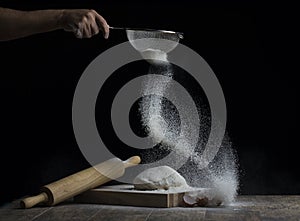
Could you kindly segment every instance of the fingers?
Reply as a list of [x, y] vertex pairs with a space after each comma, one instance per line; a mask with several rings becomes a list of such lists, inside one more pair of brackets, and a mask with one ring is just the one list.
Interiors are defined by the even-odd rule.
[[104, 18], [96, 12], [94, 10], [95, 14], [95, 17], [96, 21], [100, 28], [103, 33], [104, 38], [107, 39], [109, 36], [109, 26]]
[[90, 28], [92, 36], [95, 35], [97, 35], [99, 32], [99, 28], [96, 22], [93, 22], [90, 26]]
[[65, 10], [64, 12], [64, 16], [62, 22], [62, 23], [64, 30], [73, 32], [77, 38], [90, 38], [95, 35], [102, 31], [104, 38], [108, 39], [109, 33], [109, 27], [107, 23], [104, 18], [95, 11], [94, 10], [80, 9], [76, 9], [74, 10]]
[[73, 32], [77, 38], [83, 38], [83, 36], [82, 32], [78, 27], [76, 30], [75, 28]]
[[84, 14], [81, 22], [79, 26], [80, 29], [81, 27], [82, 37], [85, 38], [90, 38], [95, 34], [99, 32], [99, 31], [96, 24], [95, 17], [93, 12], [90, 11], [85, 14]]

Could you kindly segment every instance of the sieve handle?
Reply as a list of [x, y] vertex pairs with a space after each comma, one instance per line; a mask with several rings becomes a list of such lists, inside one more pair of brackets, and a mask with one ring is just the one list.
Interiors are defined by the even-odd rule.
[[127, 30], [127, 28], [119, 27], [115, 27], [109, 26], [109, 29], [122, 30]]
[[154, 32], [158, 32], [168, 34], [174, 34], [178, 36], [178, 38], [183, 39], [183, 33], [179, 32], [170, 31], [164, 30], [160, 30], [145, 28], [134, 28], [118, 27], [110, 26], [109, 28], [113, 30], [115, 29], [116, 30], [123, 30], [128, 31], [126, 30], [139, 31], [143, 31]]

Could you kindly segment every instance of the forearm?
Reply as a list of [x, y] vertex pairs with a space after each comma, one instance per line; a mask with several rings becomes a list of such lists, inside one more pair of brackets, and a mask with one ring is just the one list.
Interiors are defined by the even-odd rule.
[[52, 31], [58, 29], [62, 28], [60, 23], [60, 19], [64, 10], [48, 10], [26, 11], [21, 11], [3, 8], [0, 8], [0, 41], [9, 40], [27, 36], [34, 34]]

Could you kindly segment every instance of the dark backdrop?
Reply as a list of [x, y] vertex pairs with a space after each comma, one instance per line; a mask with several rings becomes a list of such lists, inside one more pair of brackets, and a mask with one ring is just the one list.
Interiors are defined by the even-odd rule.
[[[281, 3], [246, 1], [148, 1], [71, 1], [50, 1], [0, 1], [1, 6], [25, 10], [55, 8], [93, 8], [103, 15], [111, 26], [142, 27], [172, 30], [184, 32], [185, 37], [182, 43], [197, 51], [211, 66], [218, 78], [223, 89], [227, 104], [228, 116], [227, 132], [238, 155], [241, 174], [241, 194], [300, 194], [297, 147], [298, 129], [298, 93], [296, 77], [299, 71], [295, 68], [294, 48], [295, 38], [293, 32], [296, 17], [291, 5]], [[82, 40], [75, 39], [72, 34], [61, 31], [55, 31], [6, 42], [0, 42], [1, 138], [1, 202], [6, 202], [24, 195], [36, 193], [41, 186], [87, 167], [88, 164], [80, 152], [73, 134], [71, 117], [72, 99], [76, 85], [83, 71], [96, 56], [108, 48], [127, 40], [124, 32], [112, 32], [109, 39], [105, 40], [100, 36]]]

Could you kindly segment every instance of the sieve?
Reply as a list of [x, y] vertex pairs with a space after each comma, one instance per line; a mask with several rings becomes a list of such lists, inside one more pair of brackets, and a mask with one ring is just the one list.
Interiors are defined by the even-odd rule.
[[[148, 50], [157, 50], [161, 51], [165, 53], [168, 53], [174, 49], [178, 44], [181, 38], [182, 40], [183, 38], [183, 33], [179, 32], [163, 30], [150, 29], [146, 28], [135, 28], [115, 27], [110, 27], [110, 29], [114, 30], [122, 30], [126, 31], [127, 37], [132, 46], [138, 51], [140, 52], [144, 52]], [[159, 41], [159, 39], [168, 40], [166, 41]], [[139, 40], [139, 39], [143, 39], [144, 40]]]

